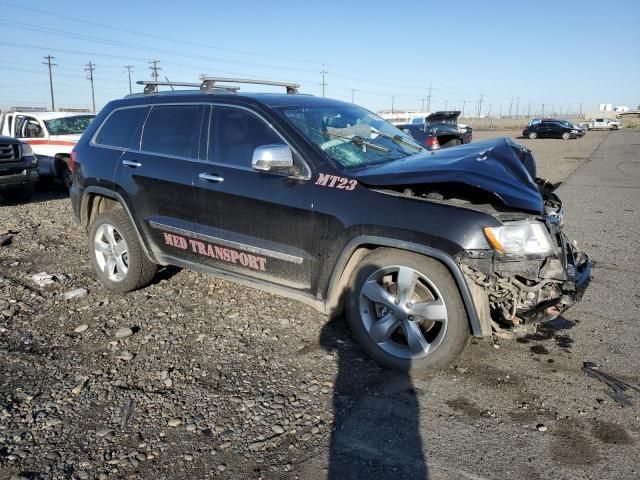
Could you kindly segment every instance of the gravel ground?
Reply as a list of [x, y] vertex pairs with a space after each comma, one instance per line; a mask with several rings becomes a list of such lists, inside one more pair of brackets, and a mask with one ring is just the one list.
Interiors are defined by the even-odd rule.
[[[89, 261], [85, 237], [75, 224], [68, 199], [57, 189], [41, 189], [28, 205], [0, 205], [0, 244], [10, 242], [0, 248], [0, 478], [149, 478], [354, 479], [377, 478], [489, 479], [508, 478], [639, 478], [637, 442], [640, 432], [637, 406], [621, 408], [606, 393], [606, 387], [580, 372], [584, 351], [577, 355], [568, 328], [586, 329], [585, 335], [612, 334], [598, 317], [596, 288], [591, 287], [576, 316], [562, 317], [542, 331], [518, 342], [479, 340], [447, 371], [412, 377], [384, 370], [364, 357], [350, 337], [342, 318], [328, 319], [302, 304], [185, 270], [165, 268], [149, 288], [123, 296], [107, 292], [96, 283]], [[538, 157], [541, 175], [556, 181], [563, 180], [603, 142], [632, 133], [591, 132], [582, 140], [522, 140]], [[638, 383], [637, 350], [623, 350], [636, 359], [612, 364], [627, 381]], [[638, 310], [637, 282], [614, 309]], [[40, 286], [33, 277], [41, 271], [51, 275], [48, 285]], [[629, 329], [628, 342], [639, 342], [637, 329]], [[592, 220], [573, 215], [573, 225]], [[579, 325], [585, 311], [593, 315]]]

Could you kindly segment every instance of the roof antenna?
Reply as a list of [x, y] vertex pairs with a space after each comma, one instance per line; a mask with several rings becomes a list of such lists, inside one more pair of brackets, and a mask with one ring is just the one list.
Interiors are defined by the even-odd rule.
[[170, 83], [171, 83], [167, 76], [165, 76], [165, 78], [168, 84], [169, 83], [170, 85], [169, 85], [172, 91], [176, 91], [175, 90], [172, 85]]

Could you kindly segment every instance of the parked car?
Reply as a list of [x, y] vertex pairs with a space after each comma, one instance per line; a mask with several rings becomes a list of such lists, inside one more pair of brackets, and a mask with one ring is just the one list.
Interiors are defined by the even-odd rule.
[[0, 134], [14, 137], [30, 144], [38, 160], [38, 166], [39, 174], [42, 179], [58, 179], [68, 190], [70, 186], [71, 178], [69, 166], [70, 153], [79, 138], [96, 115], [90, 114], [81, 114], [65, 112], [11, 112], [3, 115], [0, 121]]
[[13, 201], [26, 201], [33, 195], [34, 189], [34, 184], [38, 181], [37, 160], [30, 146], [29, 145], [14, 138], [5, 136], [0, 136], [0, 193], [6, 200]]
[[577, 137], [581, 137], [585, 135], [587, 130], [586, 128], [580, 125], [574, 123], [567, 120], [550, 118], [549, 119], [531, 118], [528, 124], [528, 128], [539, 123], [544, 120], [545, 121], [556, 121], [561, 123], [572, 129], [577, 131]]
[[[536, 164], [530, 150], [504, 137], [431, 152], [378, 116], [354, 104], [296, 93], [298, 85], [282, 83], [289, 94], [242, 93], [214, 87], [220, 79], [205, 78], [200, 90], [140, 94], [109, 102], [82, 136], [71, 155], [73, 178], [70, 197], [76, 218], [88, 233], [89, 258], [101, 283], [111, 291], [126, 292], [149, 285], [159, 265], [176, 265], [206, 272], [299, 300], [327, 314], [345, 313], [353, 334], [367, 353], [386, 366], [402, 369], [439, 367], [454, 361], [473, 336], [492, 336], [492, 329], [522, 329], [557, 316], [579, 298], [589, 279], [591, 262], [562, 232], [562, 203], [548, 183], [536, 178]], [[253, 80], [223, 79], [226, 84], [261, 83]]]
[[616, 130], [622, 127], [619, 121], [606, 118], [596, 118], [596, 119], [584, 122], [580, 122], [580, 125], [588, 130], [593, 129], [603, 129]]
[[565, 140], [578, 138], [579, 132], [576, 128], [573, 128], [558, 120], [541, 120], [540, 122], [528, 126], [523, 130], [522, 135], [523, 137], [527, 137], [531, 139], [542, 138], [561, 138]]
[[465, 144], [472, 142], [472, 127], [465, 125], [463, 126], [456, 123], [461, 111], [440, 111], [431, 114], [425, 118], [422, 124], [413, 122], [408, 124], [402, 124], [395, 126], [413, 137], [417, 142], [424, 146], [429, 150], [433, 150]]

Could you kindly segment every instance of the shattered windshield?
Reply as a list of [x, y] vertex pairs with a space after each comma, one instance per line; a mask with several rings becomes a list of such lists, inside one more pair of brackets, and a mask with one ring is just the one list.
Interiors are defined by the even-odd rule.
[[411, 137], [376, 115], [358, 106], [349, 104], [330, 104], [314, 106], [286, 106], [277, 109], [308, 139], [343, 169], [358, 168], [385, 163], [420, 152], [424, 149]]
[[80, 116], [73, 116], [54, 119], [44, 121], [45, 124], [50, 135], [67, 135], [82, 134], [86, 129], [94, 118], [94, 115], [82, 115]]

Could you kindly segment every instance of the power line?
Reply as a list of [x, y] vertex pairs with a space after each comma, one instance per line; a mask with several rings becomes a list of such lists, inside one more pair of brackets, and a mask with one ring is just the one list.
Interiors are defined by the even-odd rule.
[[88, 77], [86, 77], [90, 80], [91, 84], [92, 100], [92, 111], [94, 114], [96, 110], [95, 107], [95, 100], [94, 81], [93, 72], [95, 68], [95, 64], [94, 64], [90, 61], [85, 67], [85, 72], [87, 72]]
[[55, 111], [55, 107], [54, 96], [52, 78], [52, 66], [55, 66], [56, 64], [52, 64], [52, 59], [53, 61], [54, 57], [50, 55], [47, 55], [47, 56], [43, 58], [48, 61], [46, 62], [41, 62], [44, 64], [48, 65], [49, 77], [50, 89], [51, 103], [51, 107], [52, 111]]

